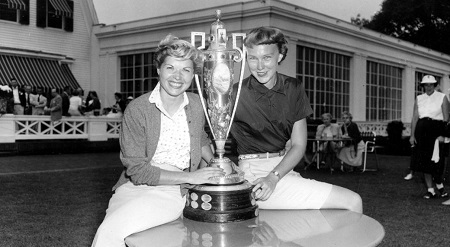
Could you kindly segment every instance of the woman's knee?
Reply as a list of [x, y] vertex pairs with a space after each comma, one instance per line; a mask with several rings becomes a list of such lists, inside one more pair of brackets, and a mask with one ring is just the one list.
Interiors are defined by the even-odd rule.
[[333, 185], [332, 191], [330, 193], [322, 208], [345, 209], [359, 213], [362, 213], [363, 209], [362, 199], [359, 194], [348, 189], [338, 186]]

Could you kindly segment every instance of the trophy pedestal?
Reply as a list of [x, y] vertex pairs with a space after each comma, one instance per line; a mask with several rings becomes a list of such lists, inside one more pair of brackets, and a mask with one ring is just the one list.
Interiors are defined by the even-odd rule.
[[242, 221], [254, 218], [259, 215], [258, 208], [252, 192], [253, 185], [246, 181], [237, 184], [217, 185], [199, 185], [189, 190], [184, 211], [183, 212], [184, 217], [192, 220], [204, 222], [218, 222], [220, 223]]

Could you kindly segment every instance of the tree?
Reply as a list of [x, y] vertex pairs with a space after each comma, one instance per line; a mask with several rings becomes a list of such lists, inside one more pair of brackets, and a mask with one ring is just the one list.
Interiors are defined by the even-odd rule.
[[450, 55], [450, 0], [384, 0], [381, 10], [374, 15], [371, 20], [366, 22], [358, 16], [352, 19], [352, 23], [362, 25], [367, 28], [407, 41], [438, 51], [445, 53]]
[[355, 17], [351, 17], [351, 23], [359, 26], [363, 26], [367, 25], [370, 21], [370, 20], [363, 18], [362, 19], [360, 14], [356, 14], [358, 15]]

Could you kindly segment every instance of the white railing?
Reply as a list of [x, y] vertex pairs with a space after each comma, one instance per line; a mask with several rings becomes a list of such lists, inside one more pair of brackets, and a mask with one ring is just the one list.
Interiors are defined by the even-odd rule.
[[[371, 131], [375, 131], [378, 136], [388, 136], [387, 130], [386, 132], [388, 122], [363, 122], [355, 121], [355, 123], [357, 123], [359, 128], [361, 132]], [[410, 123], [403, 123], [404, 125], [404, 129], [402, 135], [405, 136], [410, 136], [411, 130], [411, 128]]]
[[[77, 117], [64, 117], [59, 121], [52, 123], [49, 116], [16, 116], [11, 114], [7, 114], [0, 117], [0, 143], [12, 143], [18, 140], [62, 139], [87, 139], [90, 141], [103, 141], [114, 138], [119, 138], [121, 122], [121, 118], [110, 118], [103, 116]], [[387, 122], [365, 122], [355, 121], [358, 125], [361, 131], [375, 131], [380, 136], [387, 136]], [[409, 136], [411, 131], [410, 127], [410, 123], [404, 123], [403, 136]]]
[[86, 117], [82, 116], [72, 117], [64, 117], [59, 121], [52, 122], [49, 116], [31, 116], [6, 114], [0, 117], [0, 143], [11, 143], [17, 140], [31, 140], [54, 139], [87, 139], [90, 141], [104, 141], [113, 138], [119, 138], [121, 122], [121, 118], [110, 118], [102, 116], [92, 116]]

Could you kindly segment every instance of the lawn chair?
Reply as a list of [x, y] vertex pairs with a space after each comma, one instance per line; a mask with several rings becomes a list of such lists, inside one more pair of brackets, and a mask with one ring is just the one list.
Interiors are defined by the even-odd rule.
[[[369, 171], [378, 171], [379, 168], [378, 163], [378, 159], [376, 149], [382, 147], [376, 145], [376, 136], [377, 138], [376, 132], [372, 131], [367, 131], [369, 132], [361, 132], [361, 136], [364, 143], [363, 160], [363, 168], [362, 172]], [[367, 157], [368, 153], [374, 153], [375, 155], [376, 164], [376, 168], [368, 169], [367, 166]]]

